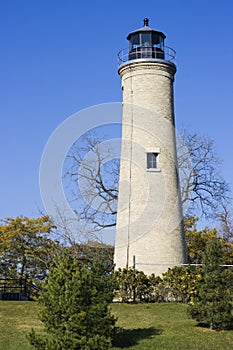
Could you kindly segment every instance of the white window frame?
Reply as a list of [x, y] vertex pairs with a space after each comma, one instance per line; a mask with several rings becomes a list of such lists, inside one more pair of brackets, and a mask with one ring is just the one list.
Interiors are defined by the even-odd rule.
[[[159, 162], [160, 148], [148, 148], [145, 150], [146, 158], [146, 170], [149, 172], [160, 172], [161, 170], [159, 166]], [[155, 154], [156, 156], [156, 167], [154, 167], [148, 168], [148, 155], [151, 154]]]

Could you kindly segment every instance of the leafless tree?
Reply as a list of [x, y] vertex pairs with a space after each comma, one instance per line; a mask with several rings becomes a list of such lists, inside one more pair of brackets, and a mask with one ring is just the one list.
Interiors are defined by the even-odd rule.
[[181, 196], [185, 214], [194, 215], [204, 215], [206, 218], [215, 217], [218, 209], [221, 204], [228, 201], [229, 193], [229, 188], [227, 183], [222, 177], [220, 172], [222, 163], [218, 158], [214, 146], [214, 142], [208, 138], [195, 133], [193, 134], [187, 132], [187, 130], [183, 129], [178, 138], [177, 146], [178, 152], [178, 165], [180, 181]]
[[233, 243], [233, 212], [231, 207], [230, 209], [229, 203], [228, 203], [224, 201], [221, 205], [220, 210], [217, 214], [217, 216], [219, 220], [220, 225], [219, 226], [219, 232], [222, 238], [228, 243]]
[[[88, 133], [80, 140], [74, 144], [66, 159], [64, 176], [68, 192], [68, 197], [73, 208], [79, 214], [79, 219], [89, 223], [93, 232], [99, 231], [105, 228], [110, 228], [116, 225], [119, 172], [119, 160], [112, 155], [112, 149], [100, 138], [96, 134]], [[177, 139], [178, 163], [182, 201], [185, 215], [194, 215], [198, 216], [203, 215], [207, 218], [215, 217], [220, 204], [227, 201], [229, 192], [228, 185], [221, 176], [221, 163], [216, 154], [213, 141], [198, 134], [193, 134], [184, 129]]]
[[78, 214], [80, 219], [90, 223], [94, 232], [99, 231], [105, 228], [110, 228], [116, 225], [119, 172], [119, 159], [116, 158], [113, 151], [107, 142], [107, 145], [102, 138], [97, 137], [95, 133], [90, 132], [76, 144], [72, 148], [71, 152], [67, 156], [67, 162], [64, 176], [69, 179], [68, 185], [69, 191], [69, 198], [71, 205]]

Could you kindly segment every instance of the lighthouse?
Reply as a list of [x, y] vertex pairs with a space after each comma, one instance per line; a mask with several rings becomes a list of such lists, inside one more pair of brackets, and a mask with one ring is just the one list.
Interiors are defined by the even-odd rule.
[[173, 84], [176, 71], [175, 58], [175, 51], [164, 44], [166, 36], [162, 32], [152, 29], [149, 25], [149, 20], [145, 17], [143, 27], [127, 35], [128, 47], [120, 51], [119, 56], [120, 65], [118, 71], [121, 78], [122, 88], [122, 139], [118, 204], [114, 259], [116, 268], [134, 267], [148, 275], [153, 274], [160, 275], [170, 267], [180, 265], [186, 262], [186, 254], [177, 163]]

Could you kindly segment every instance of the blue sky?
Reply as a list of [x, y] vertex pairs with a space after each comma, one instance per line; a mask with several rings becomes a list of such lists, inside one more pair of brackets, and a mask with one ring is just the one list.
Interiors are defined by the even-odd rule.
[[214, 139], [217, 153], [223, 161], [222, 170], [223, 175], [233, 189], [233, 159], [232, 155], [233, 143], [232, 131], [233, 127], [233, 4], [232, 0], [212, 1], [195, 0], [139, 1], [119, 1], [31, 0], [0, 0], [0, 27], [1, 45], [0, 68], [1, 163], [0, 184], [1, 205], [0, 209], [1, 217], [24, 215], [32, 217], [39, 215], [39, 209], [43, 210], [39, 188], [39, 168], [41, 156], [46, 143], [54, 129], [70, 115], [84, 108], [101, 103], [121, 101], [120, 79], [117, 73], [117, 51], [127, 46], [126, 36], [130, 32], [142, 26], [143, 17], [149, 17], [151, 27], [164, 32], [167, 36], [166, 43], [177, 51], [177, 71], [175, 85], [175, 113], [178, 127], [184, 125], [188, 128]]

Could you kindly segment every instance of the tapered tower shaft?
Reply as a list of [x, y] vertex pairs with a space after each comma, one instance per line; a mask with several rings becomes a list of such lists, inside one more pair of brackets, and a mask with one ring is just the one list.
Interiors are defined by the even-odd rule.
[[[174, 116], [173, 84], [176, 67], [170, 60], [171, 52], [167, 57], [164, 41], [165, 35], [148, 27], [148, 22], [144, 21], [144, 27], [135, 32], [129, 34], [128, 39], [130, 44], [126, 59], [119, 67], [119, 72], [122, 81], [123, 103], [122, 128], [122, 143], [120, 173], [118, 208], [115, 248], [115, 260], [116, 268], [136, 265], [137, 269], [142, 270], [147, 274], [154, 273], [160, 275], [170, 267], [181, 264], [185, 262], [185, 247], [179, 186], [177, 163]], [[125, 56], [123, 51], [123, 62]]]

